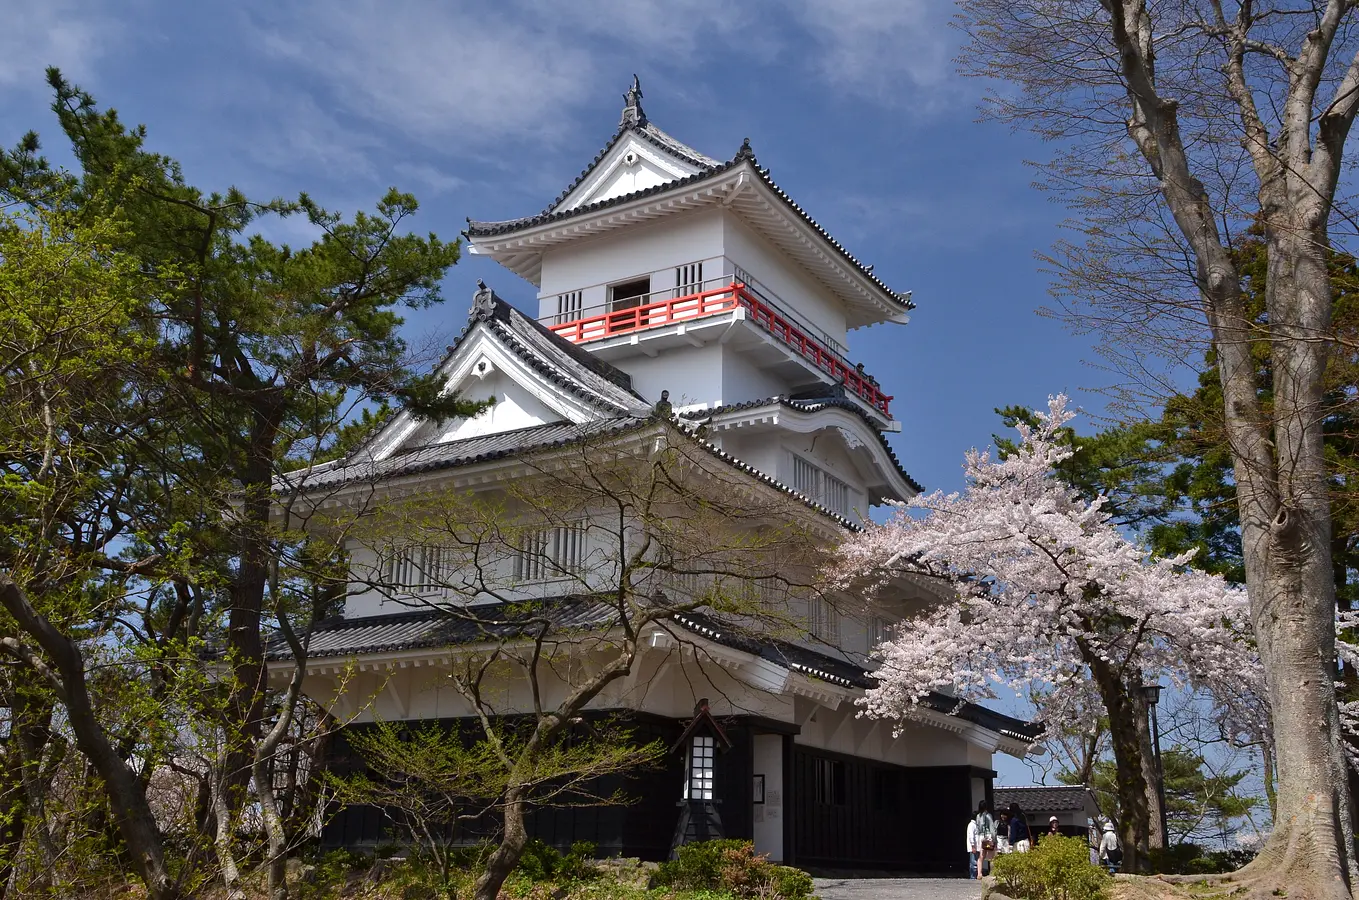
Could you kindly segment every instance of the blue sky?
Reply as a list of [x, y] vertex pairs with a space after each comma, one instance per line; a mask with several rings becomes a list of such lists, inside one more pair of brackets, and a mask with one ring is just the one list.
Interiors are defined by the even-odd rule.
[[[208, 190], [234, 185], [259, 198], [303, 192], [335, 210], [367, 209], [392, 184], [416, 194], [424, 205], [414, 227], [454, 238], [467, 218], [502, 219], [538, 211], [572, 180], [612, 134], [632, 73], [640, 74], [648, 116], [660, 127], [715, 158], [732, 157], [745, 136], [785, 190], [896, 290], [912, 290], [918, 307], [907, 327], [886, 325], [851, 333], [851, 351], [892, 395], [904, 431], [891, 439], [909, 472], [929, 488], [960, 488], [962, 452], [988, 443], [999, 425], [992, 408], [1012, 403], [1041, 405], [1050, 392], [1067, 391], [1084, 408], [1099, 413], [1111, 374], [1094, 367], [1091, 344], [1034, 311], [1050, 301], [1035, 255], [1056, 240], [1065, 211], [1031, 187], [1029, 160], [1047, 153], [1034, 139], [976, 119], [981, 83], [958, 76], [954, 59], [960, 40], [944, 0], [757, 0], [736, 4], [714, 0], [282, 3], [188, 4], [139, 0], [113, 5], [52, 1], [11, 5], [0, 38], [0, 142], [11, 146], [26, 130], [38, 128], [54, 158], [62, 157], [42, 70], [53, 63], [128, 121], [146, 124], [151, 148], [181, 160], [188, 180]], [[535, 289], [487, 260], [467, 256], [445, 281], [446, 304], [407, 323], [415, 343], [452, 338], [463, 325], [475, 280], [482, 277], [506, 298], [526, 306]], [[289, 221], [270, 228], [271, 237], [296, 243], [309, 238], [304, 223]], [[1027, 780], [1028, 770], [1014, 762], [1002, 780]]]

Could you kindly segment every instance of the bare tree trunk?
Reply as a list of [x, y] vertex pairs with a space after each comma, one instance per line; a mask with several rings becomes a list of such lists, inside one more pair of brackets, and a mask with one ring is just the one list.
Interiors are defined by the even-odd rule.
[[282, 699], [277, 719], [268, 733], [256, 746], [252, 768], [252, 773], [257, 799], [260, 805], [268, 843], [267, 875], [270, 900], [287, 900], [286, 868], [287, 834], [283, 818], [280, 812], [272, 776], [274, 770], [273, 756], [292, 724], [306, 670], [306, 651], [294, 632], [283, 610], [278, 609], [279, 626], [293, 653], [294, 663], [291, 679]]
[[244, 892], [239, 888], [240, 875], [233, 848], [232, 816], [227, 799], [227, 792], [230, 790], [226, 773], [219, 769], [213, 773], [212, 803], [215, 822], [214, 846], [224, 886], [227, 892], [228, 900], [244, 900]]
[[1252, 486], [1241, 499], [1243, 545], [1257, 642], [1265, 667], [1274, 722], [1274, 752], [1278, 773], [1276, 837], [1259, 862], [1287, 871], [1337, 871], [1336, 896], [1349, 896], [1354, 865], [1346, 770], [1334, 687], [1335, 645], [1334, 627], [1335, 585], [1330, 553], [1329, 488], [1323, 446], [1323, 383], [1329, 345], [1315, 336], [1329, 334], [1331, 299], [1327, 263], [1329, 248], [1325, 231], [1272, 221], [1267, 226], [1269, 278], [1266, 295], [1273, 341], [1275, 473], [1272, 486], [1260, 473], [1238, 464], [1237, 478]]
[[1117, 825], [1124, 854], [1123, 867], [1125, 871], [1136, 873], [1144, 870], [1148, 858], [1149, 838], [1148, 783], [1145, 777], [1141, 737], [1138, 725], [1139, 718], [1145, 719], [1145, 712], [1140, 697], [1134, 697], [1114, 664], [1100, 657], [1099, 653], [1084, 643], [1078, 642], [1083, 657], [1090, 668], [1108, 716], [1116, 774], [1116, 788], [1121, 814]]
[[8, 652], [22, 659], [47, 679], [65, 705], [77, 745], [102, 778], [121, 835], [128, 847], [138, 874], [146, 885], [150, 900], [174, 900], [178, 895], [178, 889], [165, 864], [162, 838], [152, 812], [135, 774], [118, 755], [99, 722], [86, 683], [84, 661], [78, 649], [49, 622], [35, 611], [16, 583], [0, 573], [0, 603], [15, 619], [23, 631], [31, 636], [53, 662], [56, 671], [49, 669], [42, 659], [14, 638], [3, 638], [3, 645]]
[[1137, 696], [1133, 704], [1138, 710], [1136, 725], [1138, 736], [1140, 761], [1146, 796], [1148, 849], [1164, 849], [1169, 846], [1168, 836], [1163, 834], [1161, 826], [1160, 777], [1156, 762], [1155, 752], [1146, 703], [1141, 696]]
[[503, 829], [502, 840], [487, 861], [485, 870], [476, 882], [473, 900], [496, 900], [502, 885], [519, 861], [527, 841], [527, 834], [524, 821], [525, 803], [522, 788], [516, 785], [506, 791], [502, 815]]

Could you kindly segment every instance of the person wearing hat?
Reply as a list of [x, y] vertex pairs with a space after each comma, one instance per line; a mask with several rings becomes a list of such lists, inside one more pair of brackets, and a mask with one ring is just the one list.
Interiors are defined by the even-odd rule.
[[1099, 859], [1102, 866], [1107, 867], [1111, 875], [1115, 874], [1121, 865], [1123, 854], [1112, 822], [1106, 822], [1103, 827], [1103, 833], [1099, 846]]
[[1059, 820], [1057, 816], [1054, 815], [1049, 818], [1049, 830], [1047, 833], [1048, 836], [1060, 836]]

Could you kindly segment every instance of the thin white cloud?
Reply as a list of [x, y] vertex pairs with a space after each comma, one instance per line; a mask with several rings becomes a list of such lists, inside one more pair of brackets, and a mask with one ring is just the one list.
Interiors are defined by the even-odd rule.
[[102, 11], [81, 9], [78, 3], [45, 0], [45, 2], [19, 2], [7, 4], [0, 33], [0, 86], [43, 92], [47, 90], [44, 78], [45, 66], [56, 65], [69, 77], [77, 81], [88, 78], [104, 49], [120, 40], [120, 27]]
[[402, 179], [409, 179], [427, 190], [429, 194], [436, 195], [456, 190], [466, 184], [465, 180], [430, 165], [404, 162], [399, 162], [392, 167], [394, 172]]
[[431, 144], [485, 145], [504, 138], [551, 137], [569, 122], [569, 112], [594, 74], [593, 56], [579, 42], [562, 41], [529, 17], [508, 17], [500, 10], [472, 11], [468, 4], [428, 3], [395, 4], [364, 2], [345, 5], [300, 5], [272, 14], [260, 27], [265, 49], [277, 59], [294, 63], [322, 79], [337, 106]]
[[737, 51], [755, 63], [781, 62], [846, 92], [876, 99], [909, 101], [924, 89], [935, 90], [947, 77], [957, 38], [948, 25], [949, 5], [935, 0], [774, 0], [736, 5], [722, 0], [545, 0], [383, 3], [367, 0], [338, 7], [317, 2], [269, 9], [257, 14], [258, 44], [274, 61], [297, 66], [324, 85], [336, 106], [430, 146], [486, 149], [504, 140], [554, 142], [573, 132], [582, 106], [604, 91], [621, 91], [625, 85], [603, 83], [618, 76], [619, 63], [658, 67], [681, 82], [687, 73], [701, 79], [705, 62]]
[[953, 4], [934, 0], [839, 0], [830, 4], [824, 0], [795, 0], [790, 9], [816, 47], [815, 64], [822, 77], [836, 87], [880, 101], [908, 104], [918, 109], [932, 107], [946, 99], [937, 92], [956, 83], [952, 61], [959, 49], [959, 33], [949, 25], [954, 14]]

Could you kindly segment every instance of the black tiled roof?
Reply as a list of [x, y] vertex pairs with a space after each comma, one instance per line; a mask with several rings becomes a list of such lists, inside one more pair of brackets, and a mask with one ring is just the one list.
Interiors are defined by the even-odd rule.
[[[338, 618], [322, 621], [311, 633], [308, 648], [308, 658], [347, 656], [459, 645], [517, 636], [546, 622], [552, 633], [587, 630], [611, 625], [616, 619], [616, 611], [595, 599], [587, 597], [569, 597], [549, 603], [517, 604], [507, 608], [498, 603], [466, 607], [456, 615], [431, 607], [391, 614], [348, 619]], [[276, 642], [266, 654], [269, 659], [286, 659], [292, 656], [286, 645]]]
[[1067, 811], [1078, 811], [1085, 808], [1089, 791], [1085, 786], [995, 786], [994, 791], [994, 805], [997, 810], [1007, 808], [1012, 802], [1017, 803], [1025, 813], [1047, 813]]
[[[465, 607], [455, 615], [436, 607], [385, 615], [325, 620], [311, 631], [308, 646], [309, 658], [339, 657], [451, 646], [515, 637], [545, 623], [552, 634], [606, 628], [617, 622], [617, 610], [596, 597], [576, 595], [543, 602], [510, 605], [492, 604]], [[851, 663], [783, 640], [758, 637], [731, 629], [704, 613], [685, 613], [670, 617], [676, 625], [700, 637], [755, 655], [795, 672], [842, 687], [866, 689], [876, 684], [869, 673]], [[926, 706], [1020, 740], [1033, 740], [1042, 733], [1042, 726], [998, 713], [967, 701], [960, 701], [935, 694], [925, 700]], [[267, 659], [287, 659], [292, 655], [285, 644], [275, 642], [266, 653]]]
[[685, 187], [707, 180], [748, 162], [753, 171], [796, 217], [800, 219], [827, 242], [852, 267], [905, 309], [913, 309], [914, 305], [906, 296], [898, 294], [873, 273], [872, 267], [861, 262], [781, 189], [772, 179], [767, 168], [760, 168], [747, 140], [732, 160], [713, 164], [690, 176], [566, 210], [557, 209], [558, 205], [593, 169], [626, 130], [622, 128], [596, 159], [566, 191], [544, 211], [536, 215], [501, 221], [483, 221], [468, 219], [464, 233], [469, 239], [498, 236], [600, 210]]
[[574, 343], [563, 338], [485, 288], [490, 300], [475, 308], [463, 333], [450, 349], [450, 357], [477, 322], [485, 322], [516, 351], [517, 355], [542, 375], [596, 405], [602, 401], [613, 411], [625, 410], [635, 412], [650, 408], [650, 404], [633, 391], [631, 376]]
[[721, 414], [758, 408], [776, 403], [801, 412], [813, 412], [826, 407], [840, 408], [856, 414], [871, 428], [902, 478], [916, 491], [923, 492], [925, 488], [906, 472], [895, 452], [878, 426], [859, 405], [842, 396], [830, 395], [815, 396], [799, 395], [786, 396], [777, 395], [772, 397], [732, 404], [723, 405], [703, 410], [692, 410], [682, 414], [684, 418], [696, 421], [702, 421]]
[[647, 424], [650, 419], [634, 416], [622, 416], [583, 424], [558, 422], [454, 441], [426, 445], [378, 460], [368, 457], [360, 457], [344, 464], [310, 471], [305, 470], [281, 477], [283, 482], [296, 481], [308, 490], [349, 482], [376, 481], [382, 479], [444, 469], [509, 457], [522, 453], [561, 447], [582, 440], [608, 434], [622, 434]]

